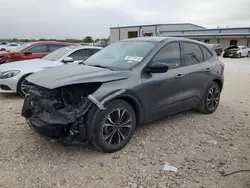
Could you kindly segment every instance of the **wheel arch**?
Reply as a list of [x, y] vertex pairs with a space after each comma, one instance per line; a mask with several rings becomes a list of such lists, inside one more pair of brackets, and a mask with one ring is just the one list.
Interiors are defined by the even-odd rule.
[[220, 88], [221, 92], [223, 88], [223, 81], [220, 79], [219, 78], [216, 78], [212, 81], [216, 83], [217, 83]]
[[136, 115], [136, 123], [137, 125], [140, 124], [141, 120], [142, 122], [143, 117], [142, 112], [142, 108], [140, 102], [134, 97], [130, 95], [122, 95], [112, 100], [123, 100], [129, 104], [130, 104], [132, 108], [133, 108]]
[[34, 73], [26, 73], [18, 80], [17, 84], [16, 88], [17, 86], [16, 90], [18, 93], [19, 87], [19, 86], [22, 80], [28, 76]]
[[[143, 108], [141, 103], [134, 94], [131, 93], [134, 93], [127, 90], [125, 92], [119, 95], [118, 95], [111, 99], [107, 101], [106, 100], [104, 104], [101, 105], [104, 105], [115, 100], [122, 100], [128, 103], [133, 109], [136, 115], [136, 123], [137, 125], [141, 123], [144, 119]], [[101, 109], [96, 105], [94, 105], [94, 106], [90, 108], [86, 118], [87, 120], [86, 125], [87, 123], [87, 140], [91, 139], [92, 136], [95, 128], [96, 126], [96, 121], [98, 118], [101, 111]], [[105, 96], [105, 97], [102, 101], [109, 97], [109, 96], [113, 94], [113, 92]]]

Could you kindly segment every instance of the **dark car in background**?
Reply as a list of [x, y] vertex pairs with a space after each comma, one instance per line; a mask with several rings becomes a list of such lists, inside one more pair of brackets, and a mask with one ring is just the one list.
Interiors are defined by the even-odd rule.
[[41, 42], [33, 42], [24, 44], [14, 49], [13, 48], [11, 52], [0, 52], [0, 64], [8, 62], [18, 61], [32, 59], [41, 58], [50, 53], [62, 47], [68, 46], [71, 45], [77, 45], [73, 43], [64, 42], [48, 41], [43, 41]]
[[76, 143], [81, 144], [91, 142], [98, 149], [104, 152], [116, 152], [125, 146], [131, 138], [137, 125], [159, 119], [189, 109], [197, 109], [206, 114], [213, 113], [218, 107], [224, 80], [224, 65], [219, 59], [212, 47], [200, 42], [187, 39], [167, 37], [144, 37], [124, 40], [108, 46], [92, 56], [81, 65], [69, 65], [46, 69], [27, 77], [27, 80], [32, 86], [24, 102], [22, 113], [32, 128], [42, 135], [59, 140], [67, 144]]
[[221, 56], [221, 55], [223, 51], [223, 49], [221, 45], [219, 44], [207, 44], [210, 45], [216, 52], [217, 56]]

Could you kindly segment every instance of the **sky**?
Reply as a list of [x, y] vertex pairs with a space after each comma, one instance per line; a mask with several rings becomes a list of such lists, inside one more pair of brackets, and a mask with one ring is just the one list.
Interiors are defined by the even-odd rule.
[[171, 0], [0, 0], [0, 38], [31, 38], [35, 39], [44, 38], [62, 39], [69, 38], [76, 38], [80, 39], [86, 36], [91, 36], [95, 38], [102, 37], [109, 37], [109, 27], [146, 24], [184, 23], [193, 23], [208, 28], [227, 27], [250, 27], [250, 13], [249, 9], [250, 5], [250, 0], [239, 0], [235, 1], [231, 0]]

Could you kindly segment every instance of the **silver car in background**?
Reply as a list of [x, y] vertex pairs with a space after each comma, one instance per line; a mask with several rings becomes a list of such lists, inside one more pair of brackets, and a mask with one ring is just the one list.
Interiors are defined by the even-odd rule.
[[11, 51], [16, 48], [22, 45], [18, 44], [19, 43], [8, 43], [8, 44], [1, 46], [0, 47], [0, 51]]
[[36, 59], [21, 61], [14, 62], [12, 63], [8, 63], [0, 65], [0, 93], [17, 93], [22, 96], [25, 96], [30, 86], [29, 82], [25, 78], [30, 75], [34, 73], [42, 70], [46, 68], [75, 63], [79, 63], [83, 62], [88, 58], [103, 48], [99, 47], [89, 46], [68, 46], [59, 49], [49, 54], [41, 59]]

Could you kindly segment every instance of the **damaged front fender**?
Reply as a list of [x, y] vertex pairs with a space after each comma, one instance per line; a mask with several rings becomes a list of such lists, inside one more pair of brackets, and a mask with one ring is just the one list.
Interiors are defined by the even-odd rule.
[[88, 98], [94, 103], [102, 110], [106, 110], [105, 106], [103, 105], [110, 100], [111, 100], [116, 97], [120, 95], [125, 92], [126, 92], [126, 89], [121, 89], [116, 92], [108, 96], [101, 101], [98, 101], [93, 95], [89, 95]]

